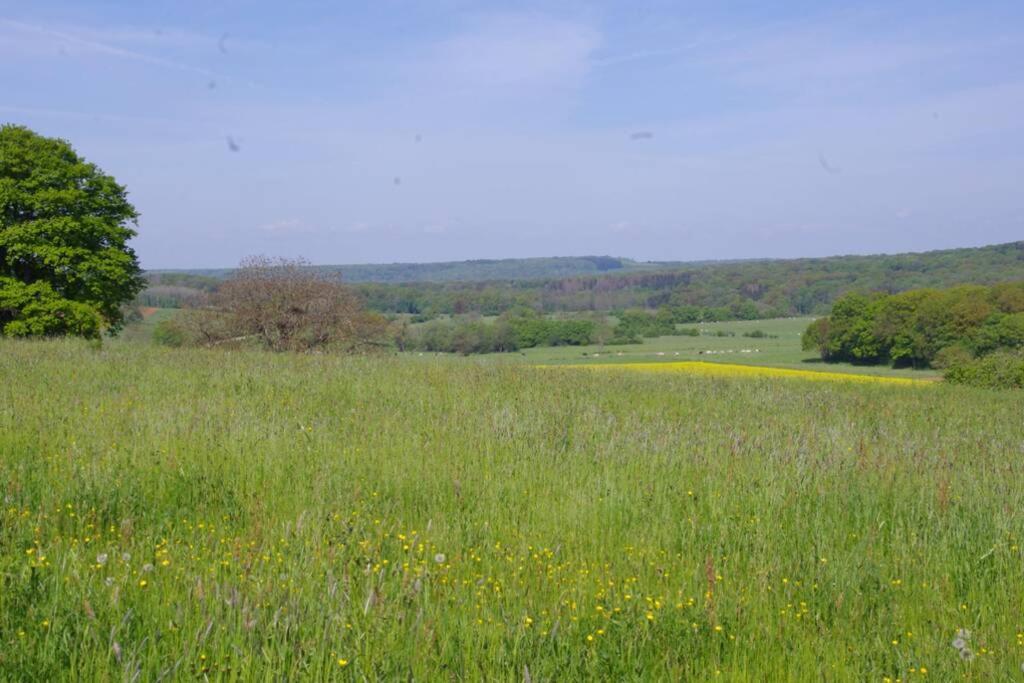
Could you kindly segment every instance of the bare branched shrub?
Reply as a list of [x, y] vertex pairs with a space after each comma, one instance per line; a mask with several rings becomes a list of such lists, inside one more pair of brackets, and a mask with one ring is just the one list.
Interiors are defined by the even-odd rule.
[[366, 350], [387, 345], [387, 324], [382, 318], [364, 310], [358, 298], [350, 289], [331, 277], [310, 267], [307, 261], [258, 256], [248, 258], [208, 299], [180, 316], [178, 322], [185, 336], [194, 343], [210, 346], [234, 343], [256, 343], [273, 351], [310, 351], [331, 348], [348, 351]]

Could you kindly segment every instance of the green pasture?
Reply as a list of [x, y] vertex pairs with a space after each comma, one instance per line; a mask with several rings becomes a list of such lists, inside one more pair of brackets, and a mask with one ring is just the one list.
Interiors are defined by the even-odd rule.
[[143, 345], [3, 341], [0, 349], [0, 679], [15, 681], [96, 680], [616, 680], [1019, 680], [1024, 659], [1024, 516], [1024, 395], [937, 385], [929, 388], [676, 374], [586, 373], [471, 358], [349, 357], [167, 349]]

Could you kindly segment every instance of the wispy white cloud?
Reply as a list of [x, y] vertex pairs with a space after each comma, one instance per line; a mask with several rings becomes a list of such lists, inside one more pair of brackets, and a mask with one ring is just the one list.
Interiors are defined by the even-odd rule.
[[277, 235], [311, 234], [319, 231], [315, 227], [298, 218], [289, 218], [266, 223], [260, 226], [260, 230], [266, 233]]
[[[183, 62], [116, 45], [113, 41], [125, 41], [150, 45], [156, 42], [169, 41], [178, 46], [194, 44], [201, 39], [194, 34], [175, 32], [167, 34], [154, 34], [132, 29], [117, 29], [100, 31], [80, 28], [58, 30], [26, 22], [0, 17], [0, 26], [7, 28], [9, 34], [14, 32], [13, 40], [8, 40], [8, 51], [17, 50], [37, 55], [44, 51], [51, 55], [62, 49], [67, 57], [78, 53], [115, 58], [167, 69], [197, 74], [210, 78], [223, 77], [215, 71]], [[29, 40], [18, 40], [18, 34]]]
[[662, 48], [640, 50], [607, 56], [593, 59], [593, 65], [599, 67], [613, 66], [638, 61], [676, 57], [681, 54], [691, 52], [703, 46], [705, 42], [698, 40], [685, 41], [678, 45]]
[[806, 91], [810, 88], [830, 88], [840, 92], [854, 85], [863, 85], [876, 90], [888, 79], [906, 79], [900, 82], [919, 83], [922, 74], [948, 65], [955, 68], [967, 60], [991, 59], [1002, 53], [1024, 47], [1019, 38], [993, 41], [991, 36], [967, 34], [954, 38], [907, 34], [895, 28], [884, 30], [866, 30], [850, 17], [829, 17], [816, 22], [775, 26], [771, 29], [701, 51], [699, 57], [703, 65], [731, 81], [748, 86], [764, 86], [786, 91]]
[[65, 46], [75, 48], [89, 53], [129, 60], [160, 68], [193, 73], [213, 78], [218, 77], [218, 73], [182, 62], [125, 48], [63, 31], [58, 31], [6, 18], [0, 18], [0, 25], [24, 34], [30, 34], [38, 38], [47, 38], [57, 43], [57, 47]]
[[501, 14], [478, 18], [460, 32], [436, 45], [425, 60], [416, 66], [417, 71], [428, 74], [432, 79], [458, 87], [487, 88], [548, 88], [578, 84], [590, 66], [590, 56], [601, 44], [601, 33], [589, 24], [562, 20], [534, 14]]

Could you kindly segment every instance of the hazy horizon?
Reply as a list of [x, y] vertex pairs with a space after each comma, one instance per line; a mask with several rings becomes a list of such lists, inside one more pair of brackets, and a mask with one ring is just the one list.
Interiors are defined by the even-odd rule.
[[1024, 15], [1024, 5], [1010, 1], [948, 2], [787, 3], [783, 8], [750, 3], [481, 2], [446, 0], [353, 7], [313, 0], [282, 4], [187, 0], [131, 4], [43, 0], [0, 8], [0, 120], [69, 140], [80, 153], [125, 184], [142, 217], [134, 247], [146, 269], [233, 267], [246, 254], [301, 256], [320, 264], [415, 263], [602, 253], [644, 261], [693, 261], [913, 252], [1010, 242], [1024, 235]]
[[[593, 253], [567, 254], [544, 254], [517, 256], [474, 257], [463, 259], [441, 259], [421, 261], [367, 261], [363, 262], [321, 261], [312, 260], [301, 254], [286, 258], [296, 258], [308, 261], [311, 266], [429, 265], [447, 263], [461, 263], [465, 262], [540, 259], [579, 259], [591, 257], [608, 257], [625, 259], [639, 263], [706, 263], [765, 260], [788, 260], [839, 257], [895, 255], [922, 253], [960, 249], [974, 249], [1013, 243], [1022, 240], [1011, 240], [1007, 242], [979, 244], [967, 244], [929, 248], [923, 248], [906, 251], [867, 251], [859, 252], [763, 256], [680, 259], [643, 259], [621, 254]], [[205, 266], [188, 266], [146, 267], [145, 271], [169, 271], [222, 270], [236, 268], [240, 264], [236, 263]], [[258, 254], [262, 255], [275, 256], [270, 254]]]

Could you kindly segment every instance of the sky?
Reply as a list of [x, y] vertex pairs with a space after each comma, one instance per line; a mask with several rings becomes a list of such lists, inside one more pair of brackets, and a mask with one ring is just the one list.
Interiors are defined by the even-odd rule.
[[0, 1], [0, 120], [69, 140], [79, 153], [124, 184], [141, 216], [133, 245], [144, 268], [225, 267], [251, 254], [305, 258], [317, 264], [444, 261], [480, 258], [605, 254], [647, 260], [696, 260], [916, 251], [1024, 240], [1024, 2], [842, 2], [528, 1], [487, 3], [456, 0], [345, 2], [318, 0]]

